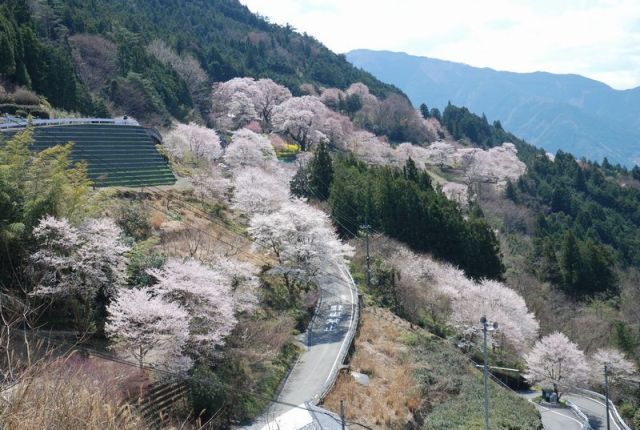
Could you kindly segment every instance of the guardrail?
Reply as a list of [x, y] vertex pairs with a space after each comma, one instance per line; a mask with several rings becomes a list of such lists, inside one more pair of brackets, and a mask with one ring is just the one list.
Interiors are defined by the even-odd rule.
[[[355, 298], [351, 320], [350, 327], [341, 346], [336, 363], [342, 364], [344, 361], [355, 336], [359, 319], [359, 300], [357, 287], [353, 279], [349, 270], [344, 270], [341, 266], [340, 270], [347, 275], [351, 290], [355, 293]], [[340, 366], [336, 366], [332, 369], [328, 379], [330, 381], [325, 384], [321, 393], [317, 394], [309, 403], [316, 405], [324, 398], [333, 387], [335, 385], [340, 368]]]
[[151, 127], [145, 127], [145, 132], [154, 140], [159, 144], [162, 144], [163, 140], [161, 133], [155, 128]]
[[[614, 403], [610, 399], [609, 401], [610, 411], [616, 424], [623, 430], [632, 430], [624, 421], [620, 415]], [[586, 397], [590, 397], [605, 402], [607, 397], [599, 393], [592, 391], [584, 389], [579, 389], [576, 391]]]
[[579, 419], [580, 422], [581, 420], [581, 429], [584, 430], [592, 430], [588, 417], [575, 405], [572, 402], [568, 401], [566, 403], [573, 411]]
[[24, 128], [30, 124], [34, 126], [47, 126], [62, 125], [85, 124], [102, 124], [125, 125], [139, 126], [140, 124], [136, 120], [129, 118], [120, 118], [116, 119], [106, 118], [72, 118], [50, 119], [35, 119], [29, 120], [21, 118], [9, 117], [0, 118], [0, 129]]

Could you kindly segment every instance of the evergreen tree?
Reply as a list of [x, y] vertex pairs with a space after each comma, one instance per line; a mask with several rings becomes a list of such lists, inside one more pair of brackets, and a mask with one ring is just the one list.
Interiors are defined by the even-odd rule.
[[309, 191], [307, 187], [308, 182], [308, 178], [306, 169], [300, 164], [296, 173], [293, 177], [290, 183], [290, 191], [291, 195], [298, 197], [309, 197]]
[[614, 322], [613, 331], [613, 340], [617, 347], [624, 352], [628, 354], [634, 354], [638, 344], [638, 337], [634, 334], [629, 326], [624, 322], [619, 320]]
[[411, 157], [409, 157], [405, 163], [405, 167], [404, 165], [403, 170], [404, 177], [408, 180], [413, 182], [417, 182], [418, 178], [418, 170], [415, 163]]
[[426, 104], [424, 103], [422, 103], [419, 108], [422, 116], [425, 120], [426, 119], [430, 118], [431, 115], [429, 110]]
[[584, 286], [582, 294], [612, 293], [616, 293], [616, 277], [613, 268], [614, 263], [613, 259], [605, 247], [589, 240], [584, 244], [583, 259], [583, 273], [582, 277]]
[[577, 168], [574, 183], [574, 185], [577, 191], [583, 192], [587, 190], [585, 177], [582, 168], [579, 167]]
[[330, 187], [333, 180], [333, 169], [332, 160], [326, 145], [325, 143], [320, 143], [317, 148], [309, 165], [309, 186], [313, 194], [320, 200], [326, 200], [329, 196]]
[[541, 255], [541, 265], [540, 270], [542, 279], [549, 282], [554, 285], [561, 285], [563, 280], [562, 274], [552, 240], [548, 237], [543, 240]]
[[362, 105], [362, 100], [359, 94], [352, 94], [347, 97], [344, 103], [344, 111], [346, 111], [351, 118], [352, 116], [362, 108], [363, 104]]
[[430, 112], [430, 117], [437, 119], [438, 121], [442, 123], [442, 117], [439, 109], [436, 108], [432, 108]]
[[575, 237], [571, 231], [567, 231], [564, 237], [561, 250], [561, 267], [563, 283], [563, 287], [567, 293], [576, 296], [578, 292], [582, 263], [579, 246]]
[[505, 187], [505, 191], [504, 193], [506, 198], [514, 202], [517, 202], [518, 200], [516, 187], [514, 185], [510, 180], [508, 180]]

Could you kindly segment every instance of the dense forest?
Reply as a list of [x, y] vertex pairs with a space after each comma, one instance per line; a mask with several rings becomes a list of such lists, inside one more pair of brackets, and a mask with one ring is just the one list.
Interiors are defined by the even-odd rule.
[[[51, 2], [19, 0], [7, 0], [0, 7], [0, 75], [6, 80], [5, 85], [17, 84], [44, 96], [55, 107], [86, 114], [105, 115], [108, 109], [115, 113], [128, 113], [149, 122], [166, 121], [169, 115], [182, 120], [206, 114], [209, 108], [206, 96], [208, 84], [238, 76], [267, 77], [286, 86], [295, 94], [300, 94], [303, 82], [317, 86], [344, 88], [355, 82], [364, 82], [378, 97], [401, 92], [394, 87], [381, 82], [347, 62], [343, 56], [335, 54], [311, 37], [297, 33], [291, 26], [279, 26], [253, 14], [236, 0], [218, 0], [186, 2], [175, 0], [149, 0], [130, 2], [64, 0]], [[155, 40], [157, 49], [149, 48]]]
[[418, 170], [413, 160], [409, 159], [403, 169], [388, 167], [370, 167], [353, 157], [338, 157], [334, 163], [327, 153], [324, 145], [320, 145], [308, 167], [298, 172], [297, 179], [292, 182], [292, 193], [321, 200], [328, 198], [333, 218], [340, 233], [346, 236], [353, 236], [365, 223], [375, 230], [380, 231], [407, 244], [418, 251], [429, 252], [437, 257], [457, 265], [473, 278], [500, 278], [504, 270], [496, 236], [479, 213], [472, 211], [468, 214], [446, 196], [438, 187], [433, 185], [428, 172]]
[[616, 293], [616, 281], [613, 266], [616, 261], [620, 267], [629, 266], [640, 267], [640, 256], [638, 252], [640, 241], [640, 184], [630, 171], [620, 166], [613, 166], [605, 159], [602, 164], [585, 160], [577, 160], [570, 154], [559, 151], [555, 156], [551, 156], [504, 131], [499, 123], [489, 124], [484, 116], [479, 116], [449, 104], [443, 114], [443, 123], [454, 137], [460, 139], [465, 138], [482, 146], [491, 147], [505, 141], [512, 141], [518, 149], [520, 158], [527, 166], [527, 173], [515, 183], [508, 183], [504, 195], [515, 203], [529, 208], [537, 215], [534, 234], [535, 254], [531, 256], [540, 278], [559, 287], [572, 296], [590, 296], [597, 293]]

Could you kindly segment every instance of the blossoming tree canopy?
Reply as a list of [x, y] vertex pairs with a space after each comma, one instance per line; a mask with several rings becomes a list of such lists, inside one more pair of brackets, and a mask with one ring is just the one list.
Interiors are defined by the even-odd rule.
[[577, 345], [569, 340], [567, 336], [559, 332], [555, 332], [540, 339], [525, 357], [528, 369], [525, 378], [531, 383], [554, 388], [559, 400], [562, 394], [568, 390], [582, 385], [587, 382], [589, 374], [589, 367], [583, 352], [578, 349]]
[[65, 219], [58, 219], [48, 215], [40, 221], [33, 231], [33, 235], [40, 245], [35, 253], [30, 256], [37, 279], [35, 294], [45, 296], [63, 296], [78, 295], [90, 301], [102, 290], [107, 296], [126, 283], [126, 267], [128, 246], [124, 244], [122, 231], [113, 220], [108, 218], [90, 219], [78, 227], [73, 226]]
[[173, 362], [182, 355], [182, 350], [187, 341], [189, 332], [189, 315], [185, 309], [178, 304], [165, 301], [161, 297], [155, 296], [149, 288], [141, 289], [122, 289], [108, 307], [109, 318], [105, 326], [105, 332], [113, 343], [112, 348], [117, 351], [129, 354], [136, 359], [141, 367], [145, 364], [162, 364], [173, 368]]
[[222, 149], [219, 138], [216, 132], [212, 129], [200, 126], [194, 123], [187, 124], [178, 124], [164, 139], [163, 145], [169, 155], [176, 159], [186, 162], [197, 164], [199, 160], [203, 160], [208, 163], [211, 163], [222, 156]]

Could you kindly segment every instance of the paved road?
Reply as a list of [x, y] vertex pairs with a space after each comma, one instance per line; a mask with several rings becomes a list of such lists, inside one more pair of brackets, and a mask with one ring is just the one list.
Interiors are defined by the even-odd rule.
[[[563, 397], [572, 402], [582, 410], [582, 411], [589, 419], [590, 424], [593, 430], [602, 430], [606, 429], [606, 408], [604, 402], [581, 396], [572, 394], [568, 394]], [[610, 426], [611, 430], [622, 430], [615, 422], [612, 415], [610, 415]]]
[[[340, 353], [343, 348], [348, 348], [348, 345], [343, 346], [348, 340], [347, 335], [352, 327], [357, 325], [356, 313], [357, 293], [344, 267], [333, 266], [325, 269], [326, 275], [319, 276], [318, 284], [321, 289], [320, 303], [306, 336], [306, 348], [292, 370], [277, 400], [287, 404], [302, 405], [306, 402], [316, 403], [342, 364], [340, 360]], [[251, 428], [295, 428], [296, 426], [287, 422], [295, 419], [298, 414], [293, 407], [280, 403], [272, 403], [266, 413]]]
[[[552, 408], [543, 406], [533, 402], [540, 413], [545, 430], [581, 430], [581, 424], [572, 410], [568, 408]], [[540, 394], [538, 391], [530, 391], [526, 392], [519, 392], [520, 395], [531, 401]]]
[[550, 408], [535, 404], [541, 414], [543, 425], [546, 430], [580, 430], [582, 427], [580, 422], [572, 410], [565, 408]]

